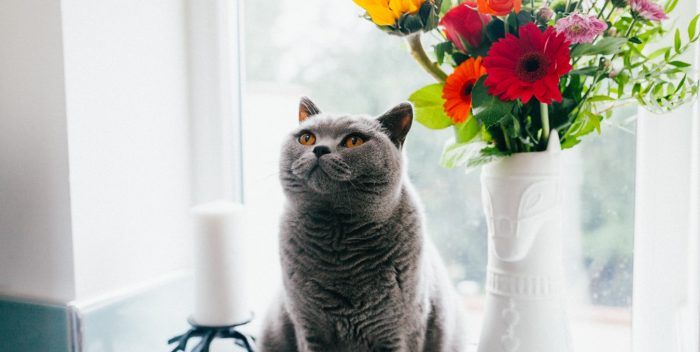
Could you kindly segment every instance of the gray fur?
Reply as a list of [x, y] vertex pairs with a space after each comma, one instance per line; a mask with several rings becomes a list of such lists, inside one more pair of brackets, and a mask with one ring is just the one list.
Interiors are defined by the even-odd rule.
[[[403, 103], [378, 119], [361, 116], [333, 116], [318, 114], [301, 122], [299, 127], [283, 144], [280, 166], [280, 178], [288, 201], [281, 225], [280, 248], [284, 290], [269, 312], [259, 344], [262, 352], [295, 351], [416, 351], [454, 352], [466, 350], [465, 330], [460, 317], [461, 305], [450, 283], [438, 253], [424, 233], [421, 211], [404, 172], [401, 148], [412, 118], [412, 107]], [[297, 139], [302, 130], [314, 133], [317, 139], [315, 146], [326, 145], [332, 150], [318, 159], [312, 151], [314, 147], [300, 144]], [[359, 133], [367, 138], [364, 144], [353, 149], [339, 145], [349, 133]]]

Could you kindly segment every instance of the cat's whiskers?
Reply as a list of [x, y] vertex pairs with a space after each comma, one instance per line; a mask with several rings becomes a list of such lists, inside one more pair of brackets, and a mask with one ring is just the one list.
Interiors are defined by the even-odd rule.
[[279, 176], [281, 172], [277, 171], [260, 177], [260, 179], [266, 180], [274, 176]]

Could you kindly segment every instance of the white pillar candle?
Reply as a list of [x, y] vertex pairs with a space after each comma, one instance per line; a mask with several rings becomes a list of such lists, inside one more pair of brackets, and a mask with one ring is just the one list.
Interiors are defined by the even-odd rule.
[[196, 206], [192, 209], [194, 228], [194, 267], [195, 301], [193, 319], [197, 324], [207, 326], [224, 326], [240, 322], [248, 318], [250, 313], [246, 304], [244, 287], [246, 270], [244, 256], [244, 210], [242, 205], [226, 201], [216, 201]]

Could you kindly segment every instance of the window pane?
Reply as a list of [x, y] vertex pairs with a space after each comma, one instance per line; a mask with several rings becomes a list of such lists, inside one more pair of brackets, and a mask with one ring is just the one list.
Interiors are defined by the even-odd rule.
[[[362, 11], [350, 0], [335, 1], [247, 0], [245, 37], [248, 90], [245, 138], [262, 139], [274, 154], [281, 141], [268, 136], [281, 136], [294, 126], [297, 100], [302, 93], [311, 96], [322, 110], [376, 115], [404, 100], [415, 90], [431, 82], [432, 78], [420, 70], [408, 54], [406, 46], [400, 38], [387, 35], [360, 17]], [[593, 135], [574, 150], [566, 152], [564, 172], [564, 224], [566, 269], [569, 282], [569, 309], [575, 346], [580, 351], [601, 350], [601, 341], [605, 341], [605, 351], [630, 351], [630, 318], [632, 270], [635, 140], [633, 123], [622, 126], [635, 112], [634, 108], [619, 112], [609, 125], [603, 125], [602, 136]], [[486, 231], [481, 204], [479, 173], [465, 174], [464, 170], [440, 168], [438, 161], [444, 141], [452, 134], [450, 130], [432, 131], [416, 123], [408, 138], [406, 149], [409, 162], [409, 175], [423, 201], [430, 234], [438, 246], [469, 310], [470, 335], [477, 339], [483, 306], [483, 287], [486, 265]], [[268, 199], [281, 199], [276, 177], [276, 160], [271, 159], [250, 167], [246, 160], [246, 176], [249, 187], [276, 193]], [[269, 220], [279, 218], [269, 212], [254, 221], [262, 227], [276, 229]], [[259, 248], [268, 251], [277, 243], [273, 235], [270, 244], [258, 244]], [[247, 189], [247, 200], [260, 202]], [[276, 250], [269, 257], [276, 258]]]

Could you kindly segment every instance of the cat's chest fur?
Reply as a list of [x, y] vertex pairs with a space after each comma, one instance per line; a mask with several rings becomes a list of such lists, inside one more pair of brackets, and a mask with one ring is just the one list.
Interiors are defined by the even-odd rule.
[[[282, 256], [286, 288], [293, 297], [300, 315], [309, 316], [336, 325], [339, 332], [353, 332], [367, 322], [377, 320], [398, 322], [404, 319], [416, 319], [420, 314], [419, 267], [422, 245], [421, 227], [415, 216], [416, 209], [408, 202], [402, 202], [388, 218], [374, 219], [369, 215], [307, 209], [292, 209], [288, 211], [286, 226], [282, 238]], [[345, 336], [351, 340], [357, 336]]]

